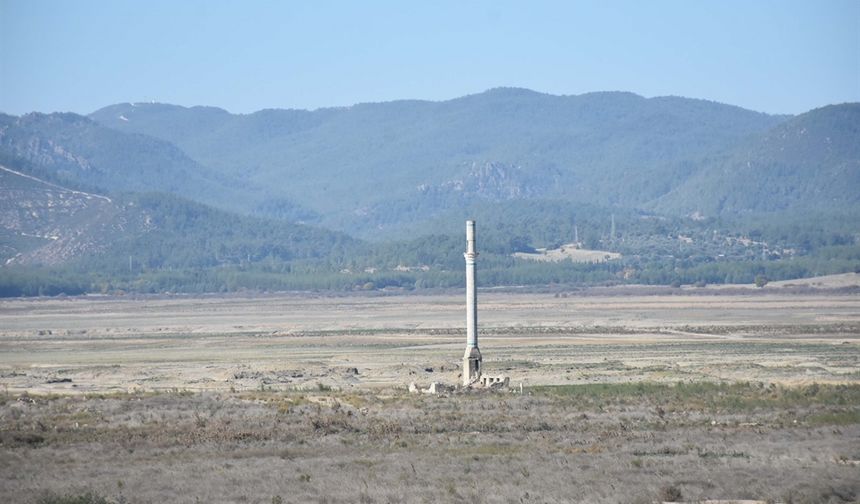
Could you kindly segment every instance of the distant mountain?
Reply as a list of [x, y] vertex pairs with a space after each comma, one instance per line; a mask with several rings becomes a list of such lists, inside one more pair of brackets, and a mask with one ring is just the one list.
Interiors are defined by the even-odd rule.
[[717, 156], [753, 135], [762, 133], [788, 119], [707, 101], [671, 97], [647, 99], [630, 93], [594, 93], [576, 96], [554, 96], [521, 89], [503, 88], [444, 102], [400, 101], [312, 111], [268, 110], [246, 115], [233, 115], [219, 109], [151, 104], [120, 104], [101, 109], [90, 116], [95, 122], [122, 132], [143, 134], [174, 143], [197, 162], [223, 176], [266, 188], [258, 193], [247, 211], [264, 213], [280, 199], [323, 225], [371, 237], [385, 228], [427, 218], [469, 202], [473, 197], [494, 200], [548, 198], [608, 206], [638, 207], [667, 194], [698, 172], [701, 158]]
[[138, 268], [156, 269], [212, 267], [245, 264], [271, 259], [280, 262], [307, 259], [335, 259], [344, 255], [346, 250], [357, 245], [354, 240], [342, 234], [284, 222], [239, 216], [172, 196], [152, 193], [123, 195], [114, 198], [70, 189], [0, 166], [0, 265], [62, 265], [72, 263], [85, 263], [93, 271], [124, 271], [130, 256]]
[[214, 173], [190, 158], [172, 143], [145, 135], [124, 133], [105, 127], [86, 117], [69, 113], [40, 114], [33, 113], [19, 117], [0, 115], [0, 158], [4, 162], [17, 164], [33, 174], [74, 186], [80, 186], [102, 191], [157, 191], [175, 194], [205, 202], [234, 202], [249, 189], [233, 179]]
[[674, 213], [699, 213], [710, 215], [762, 212], [840, 209], [844, 211], [860, 209], [860, 104], [853, 103], [819, 108], [798, 116], [751, 138], [711, 159], [700, 162], [703, 168], [654, 203], [653, 208], [659, 211]]
[[184, 107], [161, 104], [119, 104], [101, 109], [87, 118], [71, 114], [29, 114], [22, 117], [0, 116], [0, 162], [22, 163], [19, 170], [70, 187], [99, 192], [149, 191], [170, 193], [238, 213], [316, 225], [372, 239], [404, 237], [441, 216], [456, 215], [478, 202], [516, 207], [515, 201], [545, 202], [652, 211], [677, 216], [696, 214], [719, 216], [809, 208], [839, 210], [858, 206], [857, 104], [830, 106], [795, 117], [767, 115], [713, 102], [674, 97], [644, 98], [631, 93], [611, 92], [557, 97], [522, 89], [502, 88], [443, 102], [401, 101], [315, 110], [266, 110], [241, 116], [213, 107]]

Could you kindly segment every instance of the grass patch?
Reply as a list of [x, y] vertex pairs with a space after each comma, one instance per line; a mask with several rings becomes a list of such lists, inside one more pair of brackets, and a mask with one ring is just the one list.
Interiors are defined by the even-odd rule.
[[643, 450], [637, 450], [633, 451], [633, 455], [637, 457], [650, 456], [665, 456], [670, 457], [682, 455], [686, 455], [689, 451], [685, 449], [668, 447], [664, 447], [656, 450], [647, 451]]
[[537, 362], [526, 360], [501, 360], [499, 361], [487, 362], [484, 366], [484, 371], [504, 371], [520, 369], [535, 369], [541, 367], [541, 364]]
[[860, 410], [852, 410], [848, 411], [826, 412], [809, 415], [805, 420], [806, 423], [812, 426], [845, 426], [849, 425], [860, 424]]
[[456, 456], [511, 456], [516, 454], [522, 450], [522, 447], [507, 443], [484, 443], [479, 445], [465, 447], [455, 446], [446, 451], [451, 455]]
[[743, 452], [735, 451], [729, 451], [719, 452], [697, 449], [697, 453], [700, 458], [708, 459], [729, 458], [743, 458], [748, 459], [750, 458], [749, 454]]
[[763, 408], [784, 408], [804, 406], [847, 406], [860, 404], [860, 385], [822, 385], [816, 384], [800, 387], [788, 387], [749, 383], [724, 383], [702, 382], [669, 384], [648, 382], [632, 383], [604, 383], [530, 387], [529, 391], [534, 394], [556, 398], [582, 405], [605, 404], [627, 404], [638, 403], [644, 400], [670, 408], [675, 407], [679, 408], [739, 413]]

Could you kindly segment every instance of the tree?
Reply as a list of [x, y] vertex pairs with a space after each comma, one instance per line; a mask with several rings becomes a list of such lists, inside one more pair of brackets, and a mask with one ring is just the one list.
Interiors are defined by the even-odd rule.
[[533, 253], [537, 251], [529, 244], [529, 238], [525, 236], [512, 236], [509, 241], [509, 251], [516, 253], [516, 252]]
[[768, 282], [768, 280], [763, 274], [759, 274], [755, 276], [755, 280], [754, 280], [756, 287], [761, 288], [763, 288]]

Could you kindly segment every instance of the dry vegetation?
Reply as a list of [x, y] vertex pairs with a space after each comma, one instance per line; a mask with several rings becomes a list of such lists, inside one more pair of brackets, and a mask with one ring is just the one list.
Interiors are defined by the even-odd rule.
[[787, 389], [779, 386], [694, 384], [680, 385], [631, 384], [536, 387], [521, 395], [508, 392], [418, 396], [399, 392], [303, 392], [177, 393], [60, 397], [7, 396], [1, 410], [3, 494], [8, 501], [25, 502], [47, 492], [81, 494], [88, 490], [117, 502], [581, 502], [652, 502], [668, 494], [691, 498], [771, 499], [782, 502], [853, 502], [860, 494], [857, 476], [860, 390], [859, 386], [814, 386]]
[[455, 393], [439, 396], [407, 394], [405, 383], [456, 382], [462, 346], [460, 297], [307, 298], [293, 297], [117, 300], [13, 300], [0, 303], [0, 428], [0, 501], [29, 503], [168, 502], [592, 502], [643, 503], [663, 500], [746, 499], [786, 503], [857, 502], [860, 497], [860, 300], [851, 295], [787, 294], [643, 296], [628, 292], [612, 295], [482, 295], [483, 348], [488, 372], [509, 374], [525, 391]]

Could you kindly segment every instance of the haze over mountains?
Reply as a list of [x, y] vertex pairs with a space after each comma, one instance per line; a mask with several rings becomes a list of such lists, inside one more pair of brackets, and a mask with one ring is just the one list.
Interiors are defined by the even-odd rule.
[[371, 236], [380, 226], [397, 226], [402, 219], [415, 220], [473, 199], [502, 200], [523, 198], [556, 199], [611, 206], [638, 207], [663, 195], [697, 172], [704, 157], [724, 152], [751, 135], [764, 132], [786, 119], [704, 101], [675, 98], [645, 99], [629, 93], [597, 93], [563, 98], [520, 89], [496, 89], [446, 102], [402, 101], [314, 111], [269, 110], [247, 115], [234, 115], [212, 108], [187, 108], [155, 104], [127, 104], [108, 107], [90, 115], [94, 120], [117, 131], [141, 133], [169, 141], [220, 176], [233, 177], [256, 187], [248, 209], [267, 212], [281, 204], [288, 208], [299, 206], [320, 215], [319, 223]]
[[[558, 97], [523, 89], [501, 88], [444, 102], [402, 101], [313, 110], [266, 110], [239, 116], [217, 108], [146, 103], [110, 105], [85, 117], [71, 113], [0, 115], [0, 165], [66, 188], [116, 197], [123, 203], [85, 204], [75, 215], [102, 214], [103, 227], [84, 226], [89, 230], [115, 228], [119, 217], [127, 223], [168, 222], [157, 212], [194, 207], [180, 200], [129, 213], [137, 198], [128, 193], [166, 193], [239, 214], [273, 221], [235, 220], [232, 225], [244, 228], [299, 222], [370, 240], [412, 240], [432, 230], [444, 234], [458, 230], [467, 215], [486, 215], [488, 227], [528, 229], [517, 222], [524, 213], [539, 231], [520, 238], [533, 244], [547, 243], [549, 234], [574, 226], [559, 215], [602, 212], [676, 219], [729, 218], [811, 212], [860, 216], [860, 104], [831, 105], [796, 116], [774, 116], [707, 101], [673, 97], [647, 99], [630, 93], [608, 92]], [[28, 217], [37, 220], [63, 208], [33, 195], [51, 193], [6, 171], [2, 177], [6, 223], [14, 206], [18, 227], [5, 229], [5, 256], [36, 253], [8, 236], [47, 224], [28, 224], [20, 208], [40, 208]], [[289, 250], [273, 254], [278, 260], [315, 255], [294, 240]], [[342, 235], [320, 231], [312, 240], [321, 243], [349, 243]], [[133, 225], [129, 246], [139, 239], [147, 226]], [[234, 230], [240, 242], [246, 231]], [[30, 184], [28, 191], [12, 190]]]
[[[856, 176], [849, 164], [856, 161], [858, 111], [856, 104], [832, 106], [793, 118], [772, 116], [717, 103], [673, 97], [647, 99], [628, 93], [595, 93], [577, 96], [553, 96], [520, 89], [497, 89], [445, 102], [400, 101], [312, 111], [268, 110], [237, 116], [213, 107], [187, 108], [161, 104], [116, 104], [95, 112], [86, 119], [70, 114], [29, 115], [18, 119], [4, 117], [3, 151], [108, 190], [165, 190], [233, 210], [310, 221], [371, 237], [380, 224], [398, 225], [395, 209], [421, 207], [422, 215], [403, 214], [403, 219], [418, 219], [466, 200], [557, 199], [592, 204], [710, 214], [821, 205], [817, 187], [831, 196], [826, 205], [851, 203], [851, 195], [829, 191], [851, 185], [820, 186], [840, 177], [816, 163], [845, 167], [841, 176]], [[751, 185], [766, 181], [779, 184], [764, 200], [748, 193]], [[732, 179], [754, 177], [754, 184], [713, 180], [730, 171]], [[795, 189], [778, 186], [789, 174]], [[804, 146], [788, 155], [795, 138]], [[715, 201], [702, 201], [698, 195], [710, 195]]]

